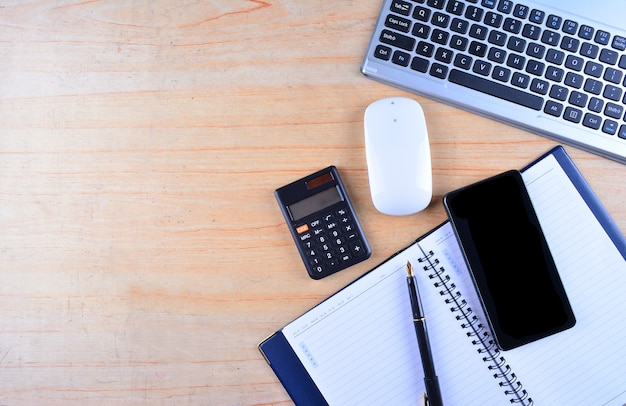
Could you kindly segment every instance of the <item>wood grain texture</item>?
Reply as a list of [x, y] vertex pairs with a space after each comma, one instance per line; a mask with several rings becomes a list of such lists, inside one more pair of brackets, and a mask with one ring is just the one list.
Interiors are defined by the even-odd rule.
[[[262, 339], [446, 218], [440, 199], [448, 191], [509, 168], [520, 168], [556, 144], [543, 138], [365, 79], [358, 71], [381, 1], [268, 0], [174, 1], [162, 0], [50, 1], [5, 1], [0, 6], [0, 339], [0, 405], [61, 404], [156, 404], [287, 405], [292, 403], [256, 348]], [[415, 216], [396, 218], [376, 213], [369, 196], [361, 120], [367, 104], [392, 94], [413, 97], [423, 104], [430, 132], [435, 193], [431, 207]], [[319, 282], [307, 277], [274, 198], [273, 189], [332, 163], [342, 174], [374, 252], [372, 259]], [[626, 230], [626, 193], [623, 188], [624, 166], [572, 148], [567, 149], [622, 230]]]

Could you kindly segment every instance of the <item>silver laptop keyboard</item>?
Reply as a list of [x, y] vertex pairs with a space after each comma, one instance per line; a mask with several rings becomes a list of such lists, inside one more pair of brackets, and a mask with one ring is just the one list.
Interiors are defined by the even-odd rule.
[[[385, 0], [362, 67], [362, 72], [368, 77], [469, 110], [580, 148], [626, 163], [626, 32], [532, 2], [519, 3], [508, 0]], [[593, 3], [594, 8], [602, 3]]]

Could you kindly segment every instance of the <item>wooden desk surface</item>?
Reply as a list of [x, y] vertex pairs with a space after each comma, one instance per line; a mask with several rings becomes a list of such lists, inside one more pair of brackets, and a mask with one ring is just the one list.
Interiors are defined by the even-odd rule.
[[[445, 192], [507, 169], [520, 168], [556, 144], [552, 141], [371, 81], [358, 71], [381, 0], [327, 2], [323, 0], [79, 1], [4, 2], [0, 11], [0, 405], [37, 404], [140, 404], [285, 405], [292, 402], [256, 348], [262, 339], [446, 218], [440, 199]], [[396, 95], [413, 97], [423, 104], [430, 132], [435, 196], [427, 211], [398, 219], [378, 214], [370, 201], [364, 152], [362, 118], [366, 106], [377, 99]], [[374, 251], [372, 259], [319, 282], [307, 277], [272, 193], [275, 188], [333, 163], [340, 169]], [[567, 146], [568, 151], [623, 232], [626, 228], [625, 166]]]

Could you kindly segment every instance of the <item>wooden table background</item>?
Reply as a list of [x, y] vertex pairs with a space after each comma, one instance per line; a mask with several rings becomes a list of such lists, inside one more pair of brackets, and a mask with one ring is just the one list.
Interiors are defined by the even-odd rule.
[[[371, 81], [360, 74], [359, 67], [381, 4], [380, 0], [208, 0], [14, 1], [0, 3], [0, 405], [57, 404], [152, 404], [285, 405], [292, 402], [256, 348], [262, 339], [445, 219], [440, 197], [450, 190], [507, 169], [520, 168], [556, 144], [552, 141]], [[433, 204], [421, 214], [397, 218], [378, 214], [370, 201], [364, 152], [362, 118], [367, 104], [387, 96], [409, 96], [421, 102], [426, 113], [432, 150], [434, 191]], [[338, 166], [373, 249], [372, 259], [319, 282], [307, 277], [273, 195], [273, 189], [330, 164]], [[626, 166], [568, 147], [568, 151], [623, 232], [626, 228], [626, 193], [623, 188]]]

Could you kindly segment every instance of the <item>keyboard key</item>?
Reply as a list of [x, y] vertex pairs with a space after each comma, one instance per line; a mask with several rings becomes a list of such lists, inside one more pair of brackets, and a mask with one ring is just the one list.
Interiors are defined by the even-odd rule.
[[444, 28], [448, 27], [450, 21], [450, 17], [449, 15], [438, 12], [437, 12], [433, 14], [433, 16], [431, 22], [433, 25]]
[[583, 125], [590, 128], [597, 130], [601, 127], [602, 123], [602, 118], [599, 116], [590, 113], [586, 113], [583, 120]]
[[522, 27], [522, 23], [520, 20], [512, 18], [511, 19], [510, 17], [505, 19], [502, 27], [505, 31], [510, 32], [515, 34], [519, 34], [521, 31]]
[[453, 58], [454, 54], [451, 50], [444, 48], [438, 48], [435, 53], [435, 58], [436, 60], [447, 64], [451, 63]]
[[606, 81], [616, 84], [618, 84], [621, 82], [623, 75], [622, 71], [612, 68], [607, 68], [603, 77]]
[[610, 40], [610, 35], [607, 31], [598, 30], [594, 38], [594, 41], [599, 44], [604, 45], [608, 45]]
[[407, 36], [403, 35], [387, 30], [382, 30], [380, 37], [380, 42], [400, 48], [408, 51], [412, 51], [415, 46], [415, 39]]
[[621, 36], [615, 36], [612, 43], [612, 47], [617, 50], [622, 51], [626, 50], [626, 38]]
[[494, 30], [492, 30], [489, 35], [488, 40], [489, 43], [499, 46], [504, 46], [506, 42], [507, 36], [507, 35], [501, 32]]
[[542, 95], [546, 95], [549, 89], [549, 85], [546, 81], [536, 78], [532, 80], [530, 90], [534, 92]]
[[495, 66], [493, 71], [492, 78], [501, 82], [508, 82], [508, 81], [511, 76], [511, 70], [497, 66]]
[[524, 68], [526, 62], [526, 58], [522, 56], [514, 54], [510, 54], [508, 58], [507, 59], [507, 66], [511, 67], [512, 68], [520, 70]]
[[528, 47], [526, 54], [529, 56], [539, 59], [543, 58], [543, 55], [544, 57], [546, 51], [546, 47], [542, 45], [534, 43], [530, 43]]
[[518, 4], [514, 7], [513, 15], [521, 19], [525, 19], [528, 15], [530, 10], [528, 9], [530, 8], [524, 5]]
[[542, 35], [541, 40], [544, 43], [553, 46], [557, 46], [560, 40], [560, 34], [554, 31], [549, 30], [545, 30]]
[[458, 16], [462, 15], [464, 9], [464, 5], [465, 4], [460, 1], [450, 1], [447, 6], [446, 9], [447, 12]]
[[450, 28], [453, 31], [462, 34], [466, 34], [468, 30], [469, 26], [469, 25], [468, 21], [460, 19], [461, 18], [454, 18], [452, 21]]
[[391, 48], [382, 45], [378, 45], [375, 50], [374, 56], [379, 59], [384, 60], [389, 60], [391, 57]]
[[401, 0], [393, 0], [391, 6], [391, 11], [405, 16], [409, 16], [410, 15], [411, 7], [411, 3]]
[[544, 20], [545, 16], [545, 12], [540, 10], [534, 9], [530, 12], [529, 20], [534, 23], [538, 24], [542, 24]]
[[549, 66], [546, 72], [546, 73], [545, 77], [550, 80], [557, 82], [561, 82], [564, 78], [565, 72], [563, 69], [552, 66]]
[[427, 25], [419, 23], [415, 23], [413, 27], [412, 34], [417, 37], [420, 38], [427, 39], [429, 35], [430, 31], [430, 27]]
[[618, 56], [618, 52], [607, 49], [603, 49], [600, 53], [600, 61], [611, 65], [615, 65], [617, 62]]
[[549, 15], [546, 22], [546, 26], [551, 29], [558, 30], [560, 29], [562, 22], [562, 18], [558, 16], [554, 15]]
[[473, 40], [470, 44], [468, 52], [472, 55], [483, 58], [485, 56], [488, 48], [486, 44], [480, 42], [474, 41]]
[[404, 67], [408, 66], [411, 58], [409, 54], [401, 51], [395, 51], [392, 58], [392, 62], [396, 64]]
[[550, 91], [550, 97], [557, 100], [562, 101], [568, 100], [567, 99], [567, 97], [569, 93], [568, 89], [562, 86], [558, 85], [553, 85]]
[[413, 13], [413, 18], [420, 21], [424, 22], [428, 22], [431, 14], [430, 10], [424, 7], [418, 6], [416, 6]]
[[470, 28], [469, 35], [474, 38], [481, 40], [485, 40], [487, 36], [489, 30], [485, 27], [477, 24], [473, 24]]
[[618, 135], [619, 138], [626, 139], [626, 125], [621, 125], [619, 130]]
[[458, 54], [457, 54], [455, 58], [454, 64], [455, 66], [463, 69], [468, 70], [471, 68], [473, 60], [474, 59], [466, 55]]
[[544, 110], [545, 113], [551, 115], [551, 116], [560, 117], [563, 111], [563, 105], [550, 100], [548, 102], [547, 100]]
[[568, 72], [565, 77], [565, 79], [564, 83], [568, 86], [578, 89], [580, 89], [583, 85], [584, 76], [570, 72]]
[[431, 36], [431, 41], [441, 45], [447, 45], [448, 40], [449, 36], [449, 32], [442, 30], [438, 29], [434, 29]]
[[499, 28], [501, 26], [503, 19], [502, 15], [492, 12], [488, 12], [485, 17], [484, 22], [486, 24], [490, 26], [495, 28]]
[[466, 10], [465, 15], [465, 17], [469, 19], [477, 22], [482, 20], [483, 12], [483, 10], [477, 7], [473, 6], [469, 6]]
[[429, 64], [429, 60], [418, 57], [414, 57], [411, 64], [411, 69], [422, 73], [426, 73], [428, 70]]
[[572, 37], [565, 36], [562, 40], [560, 45], [561, 49], [562, 49], [569, 52], [576, 53], [578, 50], [580, 43], [581, 42], [577, 39]]
[[604, 101], [601, 99], [596, 97], [592, 97], [589, 102], [588, 109], [593, 112], [599, 113], [602, 112], [604, 105]]
[[589, 78], [585, 81], [584, 90], [588, 93], [590, 93], [596, 95], [600, 95], [602, 91], [603, 85], [603, 83], [594, 79]]
[[606, 85], [603, 95], [606, 98], [614, 101], [618, 101], [621, 99], [622, 91], [619, 87], [611, 85]]
[[497, 9], [499, 11], [502, 13], [507, 14], [511, 13], [511, 12], [513, 8], [513, 2], [509, 0], [500, 0]]
[[455, 35], [453, 35], [450, 41], [450, 47], [457, 50], [461, 51], [465, 51], [468, 47], [469, 41], [467, 38], [461, 36]]
[[583, 115], [583, 113], [581, 110], [570, 107], [566, 107], [564, 115], [563, 118], [568, 121], [575, 123], [580, 123], [582, 119]]
[[623, 117], [624, 113], [624, 107], [620, 105], [618, 105], [614, 103], [607, 103], [604, 112], [605, 115], [609, 117], [617, 119], [621, 119]]
[[406, 33], [408, 33], [410, 29], [411, 24], [411, 20], [403, 18], [391, 14], [386, 17], [385, 26], [392, 29]]
[[428, 0], [427, 3], [428, 6], [438, 9], [443, 9], [445, 2], [445, 0]]
[[541, 35], [541, 30], [538, 26], [530, 24], [525, 24], [522, 33], [523, 36], [530, 39], [537, 40], [538, 40]]
[[511, 37], [508, 42], [507, 45], [508, 49], [521, 53], [526, 49], [526, 40], [519, 38], [515, 37]]
[[506, 56], [506, 52], [500, 49], [493, 47], [489, 49], [488, 55], [488, 59], [491, 61], [502, 64], [505, 60]]
[[516, 72], [515, 72], [511, 81], [511, 84], [515, 86], [520, 88], [525, 89], [529, 86], [530, 82], [530, 76]]
[[598, 56], [599, 50], [599, 46], [593, 44], [587, 43], [583, 43], [580, 52], [581, 55], [589, 58], [594, 59]]
[[570, 20], [566, 20], [563, 26], [563, 27], [562, 31], [567, 34], [575, 35], [577, 33], [578, 27], [578, 23], [574, 21]]
[[566, 58], [565, 67], [567, 68], [576, 71], [580, 71], [582, 70], [584, 66], [584, 62], [582, 58], [571, 55], [570, 55]]
[[587, 62], [585, 66], [584, 73], [590, 76], [592, 76], [596, 78], [600, 78], [602, 75], [603, 69], [603, 65], [600, 64], [595, 62], [590, 61], [588, 62]]
[[570, 95], [569, 99], [569, 103], [575, 106], [580, 107], [585, 107], [587, 103], [588, 97], [586, 94], [577, 91], [573, 91]]
[[417, 44], [416, 53], [422, 56], [429, 57], [430, 57], [434, 54], [435, 46], [432, 44], [428, 42], [424, 41], [421, 41]]
[[554, 49], [549, 49], [547, 53], [545, 58], [547, 62], [552, 63], [556, 65], [561, 65], [563, 62], [565, 58], [565, 53], [561, 51]]
[[537, 111], [541, 110], [544, 100], [540, 97], [486, 79], [460, 71], [456, 69], [451, 69], [449, 77], [449, 81], [458, 85], [472, 89], [501, 99], [527, 107]]
[[611, 135], [615, 135], [617, 131], [618, 125], [618, 123], [612, 120], [607, 119], [604, 123], [602, 130], [605, 133]]
[[580, 28], [578, 35], [579, 37], [587, 40], [591, 40], [594, 36], [594, 28], [590, 26], [586, 25], [582, 25]]
[[545, 64], [541, 62], [534, 60], [529, 60], [527, 64], [526, 71], [528, 73], [538, 76], [542, 76], [545, 68]]
[[474, 63], [473, 71], [472, 69], [472, 71], [477, 74], [479, 74], [483, 76], [487, 76], [490, 74], [491, 70], [492, 64], [489, 63], [484, 61], [478, 60]]
[[441, 79], [445, 79], [447, 75], [448, 69], [446, 66], [435, 63], [433, 63], [430, 70], [430, 75], [437, 78]]

